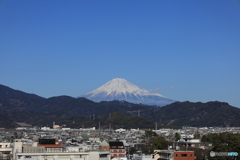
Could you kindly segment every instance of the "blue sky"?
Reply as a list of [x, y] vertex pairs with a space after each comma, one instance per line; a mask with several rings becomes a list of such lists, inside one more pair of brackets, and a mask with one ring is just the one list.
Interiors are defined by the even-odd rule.
[[90, 1], [76, 0], [69, 1], [57, 0], [42, 1], [20, 0], [0, 0], [0, 84], [48, 98], [53, 96], [66, 95], [76, 97], [93, 90], [114, 78], [123, 78], [145, 89], [150, 90], [160, 89], [159, 93], [163, 95], [178, 101], [207, 102], [216, 100], [225, 102], [240, 108], [240, 1], [234, 0], [230, 1], [222, 0], [155, 0], [151, 1], [133, 0], [129, 1], [123, 0]]

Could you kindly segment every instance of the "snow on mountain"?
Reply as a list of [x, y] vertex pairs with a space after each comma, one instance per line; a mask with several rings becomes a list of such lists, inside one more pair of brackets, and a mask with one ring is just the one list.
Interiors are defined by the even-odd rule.
[[96, 102], [105, 101], [120, 100], [124, 100], [129, 102], [138, 104], [139, 103], [151, 105], [155, 105], [162, 106], [175, 102], [175, 101], [164, 96], [158, 93], [153, 93], [147, 90], [141, 88], [131, 83], [124, 79], [119, 78], [115, 78], [93, 91], [83, 95], [82, 96], [86, 98]]

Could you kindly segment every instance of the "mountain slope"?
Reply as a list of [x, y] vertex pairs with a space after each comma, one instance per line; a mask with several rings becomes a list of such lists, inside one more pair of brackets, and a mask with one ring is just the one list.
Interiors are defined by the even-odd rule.
[[143, 110], [149, 110], [149, 108], [155, 108], [146, 105], [134, 104], [123, 101], [114, 101], [108, 102], [104, 101], [100, 103], [94, 102], [83, 97], [77, 98], [72, 97], [68, 96], [59, 96], [48, 98], [43, 98], [33, 94], [29, 94], [21, 91], [15, 90], [5, 86], [0, 85], [0, 109], [3, 110], [14, 111], [12, 110], [40, 112], [46, 114], [53, 114], [58, 116], [77, 117], [88, 117], [91, 115], [95, 114], [95, 116], [103, 116], [108, 114], [112, 112], [118, 112], [127, 113], [128, 111], [137, 110], [136, 108], [146, 108]]
[[93, 91], [83, 95], [82, 96], [93, 101], [98, 102], [103, 101], [122, 100], [138, 104], [140, 103], [150, 105], [155, 105], [162, 106], [175, 102], [175, 101], [164, 96], [158, 93], [153, 93], [147, 90], [141, 88], [129, 82], [124, 79], [119, 78], [115, 78]]
[[238, 118], [240, 115], [240, 109], [236, 107], [231, 106], [227, 103], [223, 102], [218, 102], [218, 101], [203, 103], [199, 102], [195, 103], [186, 101], [188, 102], [176, 102], [166, 106], [159, 108], [151, 115], [151, 120], [160, 121], [165, 124], [181, 126], [187, 126], [185, 125], [196, 126], [239, 126], [240, 124], [240, 120], [239, 122]]
[[[67, 96], [59, 96], [46, 99], [33, 94], [30, 94], [15, 90], [0, 84], [0, 127], [12, 127], [16, 126], [16, 122], [23, 122], [34, 125], [49, 125], [53, 121], [65, 124], [87, 125], [90, 118], [88, 117], [95, 117], [96, 123], [91, 122], [93, 125], [98, 123], [97, 119], [110, 114], [108, 113], [118, 112], [128, 116], [140, 116], [141, 118], [145, 118], [154, 122], [171, 125], [184, 126], [219, 126], [240, 126], [240, 121], [238, 120], [240, 116], [240, 109], [236, 107], [231, 106], [227, 103], [223, 102], [211, 102], [203, 103], [199, 102], [195, 103], [191, 102], [176, 102], [163, 107], [153, 107], [141, 104], [135, 104], [124, 101], [115, 100], [113, 101], [103, 101], [99, 103], [83, 98], [75, 98]], [[118, 119], [114, 119], [110, 122], [118, 126], [123, 124], [113, 122], [115, 121], [121, 121], [121, 118]], [[82, 124], [82, 119], [86, 119], [86, 123]], [[126, 123], [124, 126], [130, 126]], [[72, 123], [75, 118], [76, 122]], [[129, 124], [131, 124], [130, 119]]]
[[25, 93], [25, 92], [19, 90], [15, 90], [11, 88], [0, 84], [0, 99], [4, 99], [16, 97], [16, 98], [20, 97], [18, 98], [33, 99], [46, 99], [44, 98], [34, 94]]
[[38, 95], [26, 93], [18, 90], [15, 90], [6, 86], [0, 84], [0, 109], [18, 108], [19, 109], [27, 109], [34, 108], [36, 104], [39, 104], [40, 102], [45, 100], [45, 98], [38, 96]]

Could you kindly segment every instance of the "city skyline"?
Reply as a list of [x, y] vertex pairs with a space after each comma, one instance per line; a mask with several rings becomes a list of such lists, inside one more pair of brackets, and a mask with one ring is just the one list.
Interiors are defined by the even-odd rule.
[[0, 84], [29, 93], [33, 93], [46, 98], [63, 95], [77, 97], [94, 90], [114, 78], [122, 78], [134, 84], [147, 90], [152, 90], [172, 99], [179, 101], [203, 102], [214, 101], [226, 102], [235, 107], [240, 107], [239, 97], [240, 87], [239, 61], [240, 41], [240, 1], [175, 1], [106, 1], [102, 2], [96, 1], [50, 1], [46, 2], [38, 1], [17, 1], [11, 0], [7, 1], [1, 0], [0, 5], [0, 57], [1, 61], [0, 66], [1, 79]]

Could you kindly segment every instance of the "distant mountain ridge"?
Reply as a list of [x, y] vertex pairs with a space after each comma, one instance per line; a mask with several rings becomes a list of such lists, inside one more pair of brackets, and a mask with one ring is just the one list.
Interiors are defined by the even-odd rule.
[[82, 96], [95, 102], [107, 101], [120, 100], [129, 101], [127, 102], [138, 104], [144, 104], [151, 105], [164, 106], [171, 103], [175, 102], [175, 101], [162, 95], [158, 93], [153, 93], [147, 90], [141, 88], [121, 78], [115, 78], [95, 90], [90, 92], [83, 95]]
[[[134, 118], [135, 124], [139, 124], [141, 120], [141, 127], [148, 127], [155, 122], [159, 124], [179, 126], [193, 126], [197, 127], [202, 126], [234, 126], [239, 127], [240, 123], [239, 119], [240, 115], [240, 109], [232, 106], [225, 102], [218, 102], [218, 101], [203, 103], [199, 102], [195, 103], [186, 101], [187, 102], [177, 102], [161, 107], [154, 107], [146, 105], [129, 103], [130, 102], [117, 100], [111, 101], [104, 101], [97, 103], [82, 97], [80, 98], [76, 98], [68, 96], [58, 96], [49, 98], [45, 98], [35, 95], [12, 89], [6, 86], [0, 85], [0, 127], [4, 127], [8, 128], [17, 126], [17, 122], [23, 122], [34, 125], [43, 126], [51, 125], [53, 121], [73, 127], [77, 127], [83, 125], [97, 126], [99, 122], [103, 120], [102, 117], [107, 117], [110, 113], [117, 112], [125, 115]], [[117, 116], [117, 118], [112, 119], [111, 122], [113, 127], [130, 127], [130, 122], [125, 121], [122, 124], [121, 116]], [[109, 119], [105, 118], [104, 122], [107, 127]], [[152, 123], [148, 123], [150, 119]]]
[[0, 99], [4, 99], [8, 98], [19, 97], [29, 99], [46, 99], [44, 98], [34, 94], [26, 93], [22, 91], [13, 89], [7, 86], [1, 85], [0, 83]]

